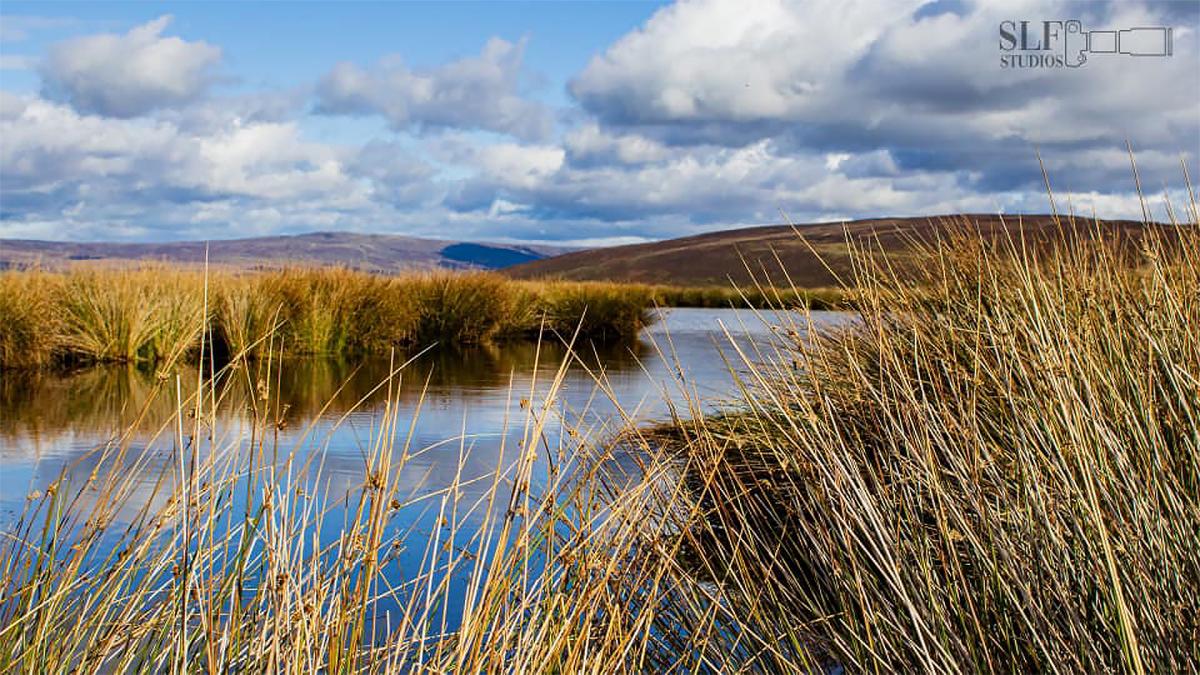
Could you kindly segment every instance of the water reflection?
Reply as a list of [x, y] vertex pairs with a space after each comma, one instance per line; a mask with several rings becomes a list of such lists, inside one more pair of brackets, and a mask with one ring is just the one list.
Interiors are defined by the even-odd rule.
[[[163, 509], [179, 477], [180, 457], [195, 450], [201, 466], [228, 466], [238, 478], [221, 498], [246, 505], [246, 514], [270, 495], [319, 514], [292, 535], [300, 547], [336, 545], [370, 478], [372, 457], [382, 447], [390, 456], [399, 507], [389, 512], [387, 551], [380, 574], [391, 584], [404, 585], [429, 565], [427, 546], [445, 544], [444, 552], [470, 548], [476, 536], [490, 536], [482, 521], [507, 509], [506, 500], [486, 501], [494, 483], [507, 495], [508, 468], [520, 454], [528, 408], [540, 406], [567, 352], [562, 345], [550, 340], [539, 346], [527, 343], [353, 361], [309, 358], [255, 363], [227, 371], [206, 389], [205, 413], [199, 419], [175, 412], [193, 405], [179, 399], [195, 391], [199, 372], [186, 366], [167, 376], [123, 367], [93, 368], [72, 373], [0, 374], [0, 532], [18, 523], [28, 498], [61, 479], [58, 489], [73, 495], [72, 512], [86, 514], [99, 502], [113, 510], [99, 549], [119, 550], [122, 527]], [[750, 311], [674, 310], [632, 344], [578, 347], [579, 359], [564, 371], [531, 475], [548, 477], [550, 464], [570, 463], [581, 442], [561, 426], [586, 427], [585, 437], [615, 432], [630, 414], [637, 422], [662, 418], [688, 394], [715, 405], [736, 391], [737, 360], [726, 332], [750, 355], [779, 336]], [[448, 603], [460, 603], [471, 567], [465, 564], [450, 576]], [[835, 326], [849, 320], [843, 314], [818, 314], [818, 326]], [[379, 602], [378, 612], [394, 612], [402, 598]], [[377, 446], [380, 430], [391, 428], [395, 442]], [[462, 607], [447, 606], [451, 625]], [[632, 457], [617, 457], [615, 473]], [[438, 509], [453, 501], [449, 519]], [[397, 372], [395, 366], [411, 356], [413, 361]], [[109, 498], [111, 489], [122, 491], [122, 499]], [[456, 485], [452, 499], [444, 493]]]
[[[169, 465], [175, 446], [176, 376], [185, 395], [195, 390], [197, 370], [185, 367], [166, 377], [127, 367], [98, 367], [71, 373], [0, 374], [0, 528], [19, 514], [28, 495], [44, 489], [68, 466], [73, 479], [95, 473], [104, 462], [123, 461], [127, 473], [139, 471], [138, 498], [147, 499]], [[397, 442], [415, 456], [407, 463], [400, 481], [412, 494], [437, 489], [457, 476], [464, 480], [485, 476], [506, 461], [499, 454], [503, 439], [512, 448], [521, 429], [509, 429], [508, 438], [501, 439], [507, 421], [522, 419], [522, 399], [539, 399], [566, 354], [562, 345], [549, 340], [541, 345], [519, 343], [460, 351], [432, 351], [418, 356], [395, 376], [392, 396], [404, 437]], [[389, 388], [379, 386], [404, 355], [394, 361], [380, 358], [353, 361], [309, 358], [257, 364], [229, 372], [214, 395], [219, 397], [213, 448], [244, 448], [257, 441], [317, 465], [312, 487], [335, 498], [361, 487], [369, 443], [378, 426]], [[680, 385], [713, 402], [734, 391], [734, 379], [722, 354], [731, 353], [722, 325], [748, 342], [770, 340], [773, 333], [754, 314], [741, 310], [673, 310], [633, 344], [580, 347], [581, 362], [569, 368], [555, 404], [562, 416], [602, 430], [621, 423], [609, 395], [642, 420], [664, 416], [672, 399], [679, 401]], [[844, 314], [817, 314], [822, 326], [845, 322]], [[609, 393], [598, 392], [595, 376], [602, 372]], [[269, 388], [269, 404], [261, 395]]]

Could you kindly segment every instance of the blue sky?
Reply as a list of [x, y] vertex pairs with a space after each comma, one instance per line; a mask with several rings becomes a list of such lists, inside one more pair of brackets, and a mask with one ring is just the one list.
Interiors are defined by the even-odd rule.
[[[338, 61], [369, 63], [391, 54], [400, 54], [415, 66], [430, 66], [475, 54], [491, 36], [515, 42], [528, 35], [527, 60], [547, 82], [532, 94], [559, 104], [568, 103], [563, 83], [586, 66], [588, 59], [652, 15], [664, 2], [428, 2], [278, 3], [193, 2], [176, 4], [85, 2], [5, 2], [0, 11], [7, 20], [37, 17], [60, 25], [26, 31], [28, 39], [4, 42], [4, 53], [37, 57], [56, 41], [97, 32], [122, 32], [166, 14], [173, 16], [169, 33], [221, 46], [231, 79], [241, 80], [230, 88], [303, 86]], [[5, 84], [28, 90], [39, 88], [36, 72], [4, 73]]]
[[[609, 245], [770, 222], [958, 212], [1045, 212], [1048, 207], [1033, 152], [1040, 147], [1058, 196], [1078, 211], [1112, 217], [1141, 214], [1124, 148], [1131, 141], [1155, 211], [1182, 194], [1180, 160], [1194, 164], [1200, 138], [1200, 2], [1065, 3], [1061, 2], [696, 0], [678, 3], [605, 2], [469, 3], [104, 3], [6, 2], [0, 6], [0, 237], [90, 240], [167, 240], [342, 230], [465, 239]], [[1089, 29], [1171, 26], [1174, 52], [1171, 57], [1094, 56], [1082, 69], [1003, 67], [996, 29], [1002, 20], [1078, 20]]]

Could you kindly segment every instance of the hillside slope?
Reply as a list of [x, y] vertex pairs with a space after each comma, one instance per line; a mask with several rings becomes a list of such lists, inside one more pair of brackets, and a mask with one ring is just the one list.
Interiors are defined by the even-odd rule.
[[[368, 271], [389, 273], [436, 268], [467, 269], [495, 269], [517, 263], [532, 261], [572, 250], [567, 248], [445, 241], [392, 235], [359, 234], [343, 232], [322, 232], [309, 234], [212, 241], [207, 244], [210, 262], [217, 265], [248, 268], [272, 268], [292, 265], [345, 266]], [[31, 240], [0, 240], [0, 268], [35, 264], [50, 267], [85, 261], [115, 262], [144, 261], [196, 264], [204, 262], [206, 243], [201, 241], [154, 243], [58, 242]]]
[[[836, 285], [835, 274], [844, 277], [850, 271], [846, 239], [877, 241], [881, 249], [902, 258], [914, 237], [928, 240], [953, 222], [975, 224], [984, 237], [995, 236], [1003, 232], [998, 215], [971, 215], [910, 218], [885, 218], [799, 225], [776, 225], [722, 231], [658, 242], [579, 251], [509, 267], [503, 273], [520, 279], [553, 278], [653, 283], [692, 286], [729, 284], [730, 279], [743, 286], [751, 281], [747, 266], [760, 278], [767, 276], [777, 284], [785, 283], [781, 268], [796, 286], [809, 288]], [[1021, 228], [1032, 238], [1045, 238], [1054, 226], [1050, 215], [1021, 216]], [[1135, 235], [1144, 229], [1143, 223], [1131, 221], [1107, 221], [1101, 224], [1104, 231], [1124, 235]], [[1008, 216], [1005, 220], [1009, 231], [1016, 232], [1018, 217]]]

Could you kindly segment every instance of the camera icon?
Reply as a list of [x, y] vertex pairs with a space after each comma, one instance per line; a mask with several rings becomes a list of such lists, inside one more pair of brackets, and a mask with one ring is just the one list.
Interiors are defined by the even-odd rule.
[[1172, 27], [1141, 27], [1121, 30], [1101, 31], [1086, 31], [1079, 20], [1069, 20], [1064, 23], [1064, 62], [1069, 67], [1076, 68], [1086, 64], [1089, 54], [1121, 54], [1131, 56], [1167, 57], [1173, 55], [1173, 42]]

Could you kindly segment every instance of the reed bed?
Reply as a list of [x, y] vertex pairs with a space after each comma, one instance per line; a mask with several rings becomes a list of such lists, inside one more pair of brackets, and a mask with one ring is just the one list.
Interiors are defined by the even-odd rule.
[[[773, 314], [778, 340], [728, 347], [742, 386], [740, 400], [719, 415], [687, 396], [671, 420], [650, 428], [628, 425], [624, 411], [606, 425], [572, 424], [556, 401], [568, 367], [592, 367], [569, 355], [549, 379], [513, 393], [522, 412], [503, 426], [520, 431], [489, 474], [414, 490], [399, 478], [427, 452], [471, 453], [465, 436], [434, 448], [412, 448], [392, 397], [409, 366], [398, 362], [385, 382], [359, 484], [343, 495], [312, 490], [324, 481], [320, 462], [277, 444], [271, 386], [280, 340], [268, 335], [263, 357], [236, 362], [185, 389], [180, 378], [155, 383], [175, 393], [176, 405], [148, 444], [124, 437], [96, 450], [82, 483], [70, 471], [31, 501], [19, 525], [0, 542], [0, 672], [808, 672], [839, 667], [851, 672], [1191, 672], [1200, 668], [1200, 228], [1194, 205], [1190, 219], [1129, 243], [1092, 235], [1086, 222], [1063, 226], [1057, 246], [1026, 248], [1016, 222], [1009, 238], [982, 241], [967, 224], [925, 248], [924, 277], [914, 284], [864, 250], [855, 249], [856, 323], [835, 333], [816, 333], [806, 312]], [[259, 382], [250, 437], [223, 430], [217, 414], [232, 378]], [[426, 509], [441, 526], [425, 532], [389, 526], [398, 512]], [[423, 552], [419, 569], [399, 572], [390, 552], [410, 546]], [[154, 476], [152, 498], [133, 499], [138, 471]], [[334, 537], [323, 541], [312, 533], [333, 521]], [[600, 395], [608, 391], [602, 370], [594, 373]]]
[[[691, 569], [718, 582], [740, 586], [735, 613], [854, 672], [1195, 672], [1200, 666], [1200, 259], [1200, 237], [1193, 208], [1191, 222], [1161, 228], [1138, 242], [1107, 240], [1085, 222], [1064, 222], [1056, 245], [1031, 253], [1014, 221], [1010, 238], [985, 245], [966, 222], [945, 240], [927, 244], [924, 258], [932, 261], [917, 284], [900, 283], [893, 270], [858, 250], [859, 327], [763, 354], [741, 354], [750, 366], [740, 410], [663, 425], [649, 434], [652, 443], [680, 453], [694, 497], [709, 516], [685, 535]], [[798, 335], [802, 321], [780, 331]]]
[[295, 269], [258, 273], [216, 272], [206, 277], [202, 271], [153, 267], [134, 269], [5, 272], [0, 278], [0, 305], [6, 320], [0, 328], [0, 369], [35, 367], [56, 363], [109, 362], [153, 364], [165, 372], [181, 358], [194, 356], [206, 334], [222, 358], [244, 353], [257, 356], [267, 346], [268, 338], [282, 342], [290, 354], [387, 355], [391, 349], [415, 350], [432, 345], [464, 346], [516, 339], [535, 339], [545, 330], [571, 332], [582, 320], [585, 340], [630, 340], [653, 318], [651, 294], [644, 287], [596, 283], [555, 282], [534, 284], [512, 281], [492, 273], [433, 273], [385, 277], [342, 269]]

